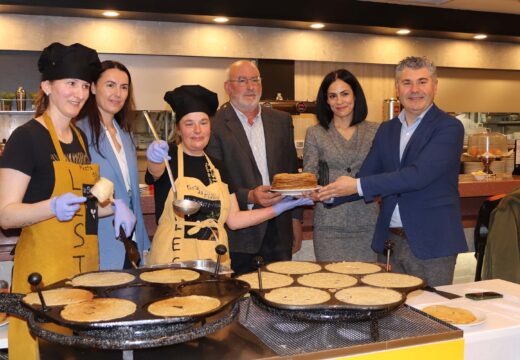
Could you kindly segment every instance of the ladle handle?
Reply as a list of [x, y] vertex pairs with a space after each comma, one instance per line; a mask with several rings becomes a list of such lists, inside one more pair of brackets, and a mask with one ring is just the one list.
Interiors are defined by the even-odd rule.
[[[169, 178], [171, 184], [174, 197], [174, 201], [176, 198], [176, 190], [173, 175], [168, 159], [164, 157], [164, 161]], [[153, 135], [155, 140], [159, 142], [161, 140], [158, 135], [155, 129], [147, 111], [143, 111], [143, 113], [150, 129]]]

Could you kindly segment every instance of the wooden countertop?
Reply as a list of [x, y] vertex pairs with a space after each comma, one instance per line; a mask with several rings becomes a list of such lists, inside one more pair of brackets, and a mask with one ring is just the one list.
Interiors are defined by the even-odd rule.
[[459, 177], [459, 190], [461, 198], [468, 197], [486, 197], [499, 194], [506, 194], [520, 187], [520, 176], [515, 176], [508, 174], [497, 174], [484, 180], [477, 180], [470, 174], [461, 174]]

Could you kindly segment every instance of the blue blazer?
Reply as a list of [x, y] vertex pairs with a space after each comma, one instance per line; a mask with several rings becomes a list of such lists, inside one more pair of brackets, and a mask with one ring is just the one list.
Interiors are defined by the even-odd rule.
[[[408, 239], [410, 247], [415, 256], [421, 259], [428, 259], [454, 255], [468, 250], [462, 226], [458, 185], [458, 177], [460, 166], [460, 157], [463, 147], [464, 129], [461, 122], [432, 105], [406, 146], [401, 161], [399, 159], [399, 144], [401, 123], [397, 117], [382, 124], [375, 136], [372, 147], [358, 174], [365, 201], [370, 202], [377, 197], [381, 197], [381, 207], [375, 230], [372, 247], [377, 253], [384, 253], [384, 242], [388, 239], [391, 216], [398, 202], [401, 218]], [[343, 197], [335, 200], [334, 204], [349, 201], [355, 197]]]
[[[130, 174], [132, 205], [130, 207], [130, 197], [126, 190], [122, 173], [111, 145], [104, 131], [101, 131], [99, 142], [99, 152], [94, 148], [93, 134], [87, 119], [85, 118], [76, 122], [77, 126], [83, 130], [87, 136], [88, 146], [92, 162], [100, 164], [100, 176], [111, 180], [114, 184], [114, 198], [123, 199], [125, 203], [135, 214], [137, 221], [135, 230], [137, 245], [143, 259], [143, 251], [149, 249], [150, 243], [146, 230], [141, 209], [139, 188], [139, 184], [136, 149], [131, 134], [121, 130], [117, 123], [115, 123], [117, 130], [121, 137]], [[115, 238], [115, 233], [113, 223], [113, 215], [99, 219], [98, 234], [100, 262], [100, 269], [122, 269], [124, 263], [125, 251], [123, 243]]]

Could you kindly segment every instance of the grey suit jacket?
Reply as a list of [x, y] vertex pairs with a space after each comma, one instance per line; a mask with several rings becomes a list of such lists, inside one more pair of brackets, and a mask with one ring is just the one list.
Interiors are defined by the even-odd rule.
[[[207, 154], [223, 162], [229, 174], [232, 187], [236, 189], [236, 195], [241, 210], [247, 210], [247, 195], [250, 190], [262, 184], [262, 178], [257, 166], [245, 132], [232, 106], [228, 105], [221, 108], [216, 114], [212, 122], [212, 133], [210, 141], [206, 149]], [[278, 173], [297, 173], [297, 161], [292, 120], [291, 116], [287, 113], [262, 106], [262, 120], [264, 129], [269, 176], [271, 181], [274, 175]], [[235, 252], [254, 254], [260, 250], [267, 227], [267, 222], [255, 226], [233, 231], [228, 229], [230, 251]], [[276, 217], [277, 230], [285, 252], [290, 256], [292, 244], [292, 212], [286, 212]], [[255, 205], [255, 209], [261, 206]]]

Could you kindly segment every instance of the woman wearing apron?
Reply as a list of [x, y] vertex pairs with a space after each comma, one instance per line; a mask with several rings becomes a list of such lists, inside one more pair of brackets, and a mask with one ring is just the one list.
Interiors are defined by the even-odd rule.
[[[0, 162], [0, 226], [4, 228], [23, 228], [15, 251], [12, 282], [12, 293], [29, 293], [31, 289], [27, 281], [28, 275], [34, 271], [42, 274], [44, 286], [80, 273], [98, 269], [97, 219], [95, 202], [92, 206], [93, 214], [85, 208], [86, 194], [99, 177], [97, 165], [91, 164], [85, 144], [84, 135], [69, 123], [78, 114], [88, 97], [90, 83], [99, 70], [99, 60], [96, 51], [79, 44], [65, 46], [59, 43], [54, 43], [43, 50], [37, 65], [42, 77], [35, 118], [15, 130], [9, 139]], [[10, 359], [39, 359], [38, 344], [29, 333], [25, 321], [11, 317], [8, 334]], [[126, 221], [128, 208], [115, 209], [118, 223], [124, 222], [126, 227], [131, 225]], [[99, 210], [100, 217], [113, 212], [108, 206]]]
[[[271, 207], [240, 212], [237, 200], [232, 187], [228, 190], [227, 170], [213, 161], [203, 152], [211, 135], [210, 118], [218, 108], [218, 99], [216, 94], [198, 85], [184, 85], [166, 93], [164, 97], [176, 114], [176, 133], [178, 137], [177, 146], [168, 147], [165, 141], [154, 141], [147, 150], [148, 166], [147, 181], [155, 185], [156, 214], [161, 213], [158, 225], [147, 260], [147, 264], [158, 264], [200, 259], [216, 259], [215, 247], [219, 244], [228, 245], [224, 223], [233, 229], [255, 225], [272, 218], [283, 212], [298, 206], [313, 204], [309, 198], [294, 199], [289, 197]], [[189, 199], [200, 203], [201, 209], [195, 214], [187, 216], [173, 212], [173, 196], [163, 160], [165, 156], [169, 158], [174, 175], [178, 199]], [[227, 253], [222, 260], [223, 264], [230, 265], [229, 255]]]

